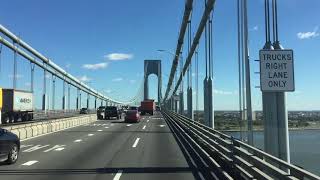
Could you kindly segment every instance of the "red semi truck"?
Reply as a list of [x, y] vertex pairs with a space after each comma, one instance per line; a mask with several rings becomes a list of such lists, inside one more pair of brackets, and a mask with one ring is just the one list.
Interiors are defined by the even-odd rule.
[[142, 101], [141, 102], [140, 111], [142, 115], [145, 115], [147, 113], [151, 115], [153, 115], [156, 106], [154, 100], [150, 99]]

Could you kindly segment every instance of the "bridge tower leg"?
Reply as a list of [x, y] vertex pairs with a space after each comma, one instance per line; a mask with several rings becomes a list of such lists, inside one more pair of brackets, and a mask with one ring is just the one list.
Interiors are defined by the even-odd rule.
[[71, 107], [70, 101], [71, 97], [70, 96], [70, 86], [71, 86], [68, 82], [68, 110], [70, 110], [70, 105]]
[[188, 87], [187, 92], [187, 113], [189, 118], [192, 119], [193, 119], [193, 109], [192, 94], [192, 87]]
[[179, 99], [180, 97], [179, 104], [179, 114], [183, 115], [184, 111], [184, 99], [183, 92], [182, 90], [179, 94]]
[[87, 109], [89, 109], [90, 100], [90, 96], [88, 92], [87, 97]]
[[44, 110], [45, 112], [46, 108], [46, 77], [47, 73], [45, 69], [44, 70], [44, 74], [43, 85], [43, 89], [42, 104], [42, 110]]
[[207, 95], [208, 101], [207, 100], [208, 105], [207, 103], [208, 109], [208, 120], [209, 124], [208, 122], [209, 127], [213, 128], [214, 130], [214, 115], [213, 98], [213, 90], [212, 86], [213, 86], [212, 82], [212, 78], [210, 76], [208, 79], [208, 87], [207, 85], [208, 91]]
[[79, 92], [79, 109], [83, 108], [82, 107], [82, 98], [81, 89]]
[[65, 89], [65, 85], [66, 83], [64, 79], [63, 81], [63, 91], [62, 104], [62, 109], [65, 110], [66, 109], [65, 105], [66, 99]]
[[55, 108], [55, 88], [56, 90], [55, 86], [56, 80], [56, 76], [54, 75], [52, 75], [52, 110], [56, 109]]
[[79, 107], [79, 99], [80, 93], [80, 89], [77, 89], [77, 93], [76, 102], [76, 108], [78, 111]]
[[178, 113], [178, 100], [174, 99], [174, 108], [176, 113]]
[[149, 90], [148, 83], [148, 76], [145, 76], [144, 79], [144, 100], [149, 99], [149, 95], [148, 90]]

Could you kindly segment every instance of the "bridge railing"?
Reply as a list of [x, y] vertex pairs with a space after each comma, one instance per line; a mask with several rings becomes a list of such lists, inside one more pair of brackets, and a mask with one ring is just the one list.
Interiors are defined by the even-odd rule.
[[222, 166], [228, 169], [229, 173], [234, 175], [237, 174], [245, 179], [249, 178], [250, 179], [254, 178], [261, 179], [311, 179], [313, 180], [320, 179], [320, 177], [312, 173], [301, 168], [286, 162], [263, 151], [257, 148], [251, 146], [241, 141], [230, 136], [208, 127], [200, 123], [193, 121], [190, 119], [174, 112], [164, 110], [163, 113], [168, 117], [177, 122], [189, 135], [193, 137], [196, 142], [214, 159]]

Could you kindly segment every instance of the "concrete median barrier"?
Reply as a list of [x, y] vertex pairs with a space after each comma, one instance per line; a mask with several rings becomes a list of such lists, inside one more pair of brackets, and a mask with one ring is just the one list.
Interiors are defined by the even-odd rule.
[[32, 122], [28, 124], [15, 125], [2, 127], [4, 129], [6, 129], [15, 134], [20, 138], [20, 140], [26, 139], [54, 132], [60, 131], [64, 129], [70, 128], [93, 122], [97, 120], [97, 118], [96, 114], [90, 114], [88, 115], [84, 115], [73, 117], [58, 119], [39, 122]]

